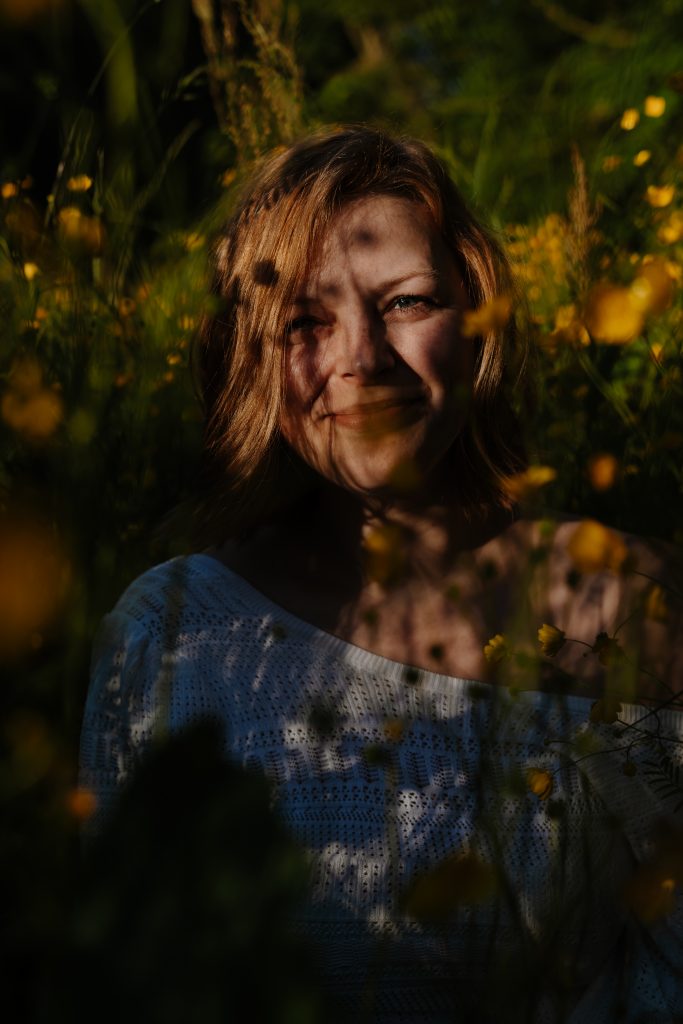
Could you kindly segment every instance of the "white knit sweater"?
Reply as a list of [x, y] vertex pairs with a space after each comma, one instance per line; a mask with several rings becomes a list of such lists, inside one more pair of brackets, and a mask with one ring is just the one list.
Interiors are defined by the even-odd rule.
[[[135, 581], [103, 622], [96, 643], [81, 742], [81, 781], [97, 796], [98, 810], [89, 827], [96, 832], [162, 720], [173, 731], [202, 716], [219, 720], [224, 727], [226, 755], [245, 767], [262, 769], [274, 784], [279, 814], [311, 856], [313, 888], [297, 925], [322, 948], [331, 992], [353, 1021], [373, 981], [373, 1020], [422, 1022], [484, 1020], [477, 1010], [496, 965], [523, 963], [553, 949], [548, 976], [568, 957], [575, 970], [568, 1017], [553, 1016], [551, 995], [537, 1007], [535, 1021], [567, 1019], [574, 1024], [596, 1024], [613, 1020], [670, 1022], [683, 1017], [683, 906], [646, 927], [630, 916], [621, 897], [625, 880], [650, 856], [653, 825], [677, 807], [675, 785], [665, 795], [665, 754], [680, 764], [683, 714], [668, 709], [653, 716], [639, 706], [624, 706], [616, 726], [590, 724], [590, 700], [528, 691], [514, 696], [499, 687], [412, 669], [339, 640], [284, 611], [211, 556], [197, 554], [158, 565]], [[491, 896], [474, 903], [455, 892], [456, 908], [446, 928], [424, 927], [404, 912], [401, 896], [415, 877], [450, 857], [467, 851], [497, 867], [499, 882]], [[543, 801], [524, 784], [530, 767], [552, 772], [553, 797]], [[627, 744], [637, 774], [623, 773]], [[647, 742], [655, 732], [675, 742]]]

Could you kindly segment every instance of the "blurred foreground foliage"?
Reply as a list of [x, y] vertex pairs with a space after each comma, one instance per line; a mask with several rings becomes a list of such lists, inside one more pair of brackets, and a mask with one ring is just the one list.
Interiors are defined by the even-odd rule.
[[[190, 490], [199, 449], [200, 415], [187, 366], [190, 341], [206, 299], [206, 247], [256, 154], [323, 123], [367, 121], [424, 138], [441, 154], [467, 198], [487, 217], [508, 248], [531, 322], [539, 390], [529, 433], [533, 470], [516, 484], [521, 499], [542, 496], [547, 506], [599, 519], [619, 528], [680, 543], [683, 418], [680, 287], [683, 270], [683, 0], [553, 3], [544, 0], [411, 2], [240, 0], [0, 0], [0, 656], [3, 710], [0, 794], [9, 822], [0, 849], [3, 876], [18, 879], [8, 915], [13, 985], [27, 996], [36, 958], [65, 934], [65, 950], [93, 936], [112, 909], [112, 894], [84, 886], [80, 909], [73, 909], [73, 859], [79, 824], [93, 809], [76, 784], [76, 755], [91, 636], [98, 620], [137, 572], [183, 548], [183, 537], [154, 540], [159, 521]], [[245, 829], [256, 829], [261, 804], [257, 798], [240, 809]], [[125, 887], [111, 854], [102, 854], [101, 875]], [[146, 856], [143, 836], [120, 857]], [[220, 783], [235, 797], [240, 785], [225, 771]], [[290, 1019], [307, 1020], [314, 1009], [302, 1005]], [[204, 792], [215, 766], [196, 785]]]

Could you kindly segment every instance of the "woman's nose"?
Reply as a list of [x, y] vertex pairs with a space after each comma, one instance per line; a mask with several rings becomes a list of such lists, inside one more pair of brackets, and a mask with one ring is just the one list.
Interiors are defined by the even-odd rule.
[[382, 317], [375, 310], [364, 310], [341, 322], [336, 341], [335, 367], [339, 375], [347, 379], [357, 378], [361, 381], [370, 380], [395, 365], [395, 357], [387, 336], [386, 326]]

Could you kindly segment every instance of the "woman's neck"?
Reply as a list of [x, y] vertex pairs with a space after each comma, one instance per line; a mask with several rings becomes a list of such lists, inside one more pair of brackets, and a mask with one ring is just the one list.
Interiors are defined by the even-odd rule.
[[476, 550], [497, 536], [516, 519], [515, 512], [494, 507], [483, 513], [468, 515], [453, 499], [422, 502], [406, 499], [379, 502], [329, 485], [322, 488], [314, 502], [310, 502], [298, 515], [295, 527], [283, 531], [283, 541], [301, 552], [305, 550], [312, 569], [323, 564], [350, 583], [352, 576], [361, 587], [384, 573], [395, 577], [393, 582], [408, 585], [414, 582], [444, 579], [453, 571], [462, 555]]

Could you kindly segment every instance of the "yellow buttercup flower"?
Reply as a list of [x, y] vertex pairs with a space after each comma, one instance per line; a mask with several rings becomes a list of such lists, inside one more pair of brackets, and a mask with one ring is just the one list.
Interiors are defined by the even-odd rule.
[[592, 289], [588, 297], [585, 314], [586, 325], [592, 336], [598, 341], [610, 344], [622, 344], [631, 340], [640, 333], [643, 323], [643, 313], [634, 302], [629, 289], [606, 282], [600, 282]]
[[650, 160], [651, 156], [651, 151], [644, 149], [638, 152], [634, 157], [633, 161], [634, 165], [638, 167], [642, 166]]
[[625, 543], [618, 534], [594, 520], [586, 519], [581, 522], [574, 531], [568, 543], [568, 552], [575, 566], [580, 572], [589, 573], [607, 570], [617, 572], [625, 568], [629, 554]]
[[618, 460], [611, 453], [602, 453], [592, 456], [587, 465], [587, 471], [588, 477], [593, 488], [597, 491], [605, 491], [611, 488], [616, 482], [619, 466]]
[[536, 768], [528, 768], [526, 775], [527, 787], [541, 800], [545, 800], [549, 798], [553, 791], [554, 785], [552, 776], [547, 770]]
[[666, 101], [664, 97], [651, 95], [646, 98], [644, 104], [644, 111], [646, 116], [653, 118], [657, 118], [663, 115], [666, 108]]
[[463, 336], [468, 338], [483, 335], [493, 330], [498, 330], [505, 326], [511, 316], [512, 306], [510, 298], [506, 295], [500, 295], [474, 310], [464, 311], [461, 330]]
[[506, 479], [504, 485], [508, 494], [516, 501], [522, 501], [531, 497], [543, 486], [555, 479], [557, 475], [556, 470], [550, 466], [538, 465], [531, 465], [524, 471]]
[[623, 112], [620, 122], [622, 129], [629, 131], [634, 129], [637, 125], [639, 123], [640, 117], [639, 111], [635, 108], [629, 108]]
[[487, 643], [484, 647], [484, 655], [488, 662], [494, 664], [502, 661], [510, 654], [505, 637], [501, 634], [495, 634]]
[[88, 175], [82, 174], [76, 176], [70, 177], [67, 182], [67, 189], [70, 191], [77, 192], [86, 191], [90, 189], [93, 183], [91, 178]]
[[656, 186], [652, 185], [647, 187], [645, 198], [650, 205], [656, 208], [662, 208], [671, 204], [675, 194], [675, 189], [673, 185]]
[[554, 657], [562, 648], [565, 644], [566, 640], [566, 635], [564, 631], [550, 624], [544, 623], [539, 629], [537, 634], [541, 652], [548, 657]]

